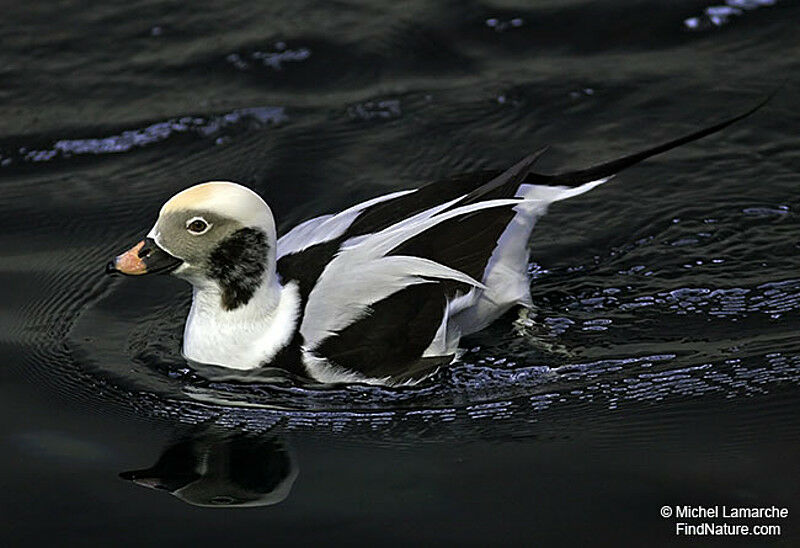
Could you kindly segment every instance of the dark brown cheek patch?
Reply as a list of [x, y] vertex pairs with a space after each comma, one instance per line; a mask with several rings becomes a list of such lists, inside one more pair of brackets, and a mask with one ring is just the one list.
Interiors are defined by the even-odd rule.
[[139, 256], [139, 252], [145, 244], [144, 240], [141, 241], [129, 250], [115, 258], [115, 266], [117, 270], [125, 274], [132, 275], [140, 275], [146, 273], [146, 265]]
[[222, 307], [226, 310], [233, 310], [249, 302], [256, 290], [262, 282], [266, 269], [266, 265], [269, 246], [266, 234], [261, 230], [253, 228], [243, 228], [235, 232], [220, 242], [209, 256], [209, 271], [210, 277], [218, 282], [222, 290]]

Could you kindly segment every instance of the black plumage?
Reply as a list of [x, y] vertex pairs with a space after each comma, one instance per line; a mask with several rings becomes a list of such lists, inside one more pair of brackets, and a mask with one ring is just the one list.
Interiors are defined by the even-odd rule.
[[[588, 168], [548, 175], [531, 172], [534, 164], [546, 149], [539, 150], [505, 171], [484, 171], [453, 176], [421, 187], [414, 192], [402, 195], [365, 208], [341, 236], [278, 259], [278, 271], [283, 281], [295, 280], [299, 284], [303, 306], [324, 269], [348, 239], [377, 232], [433, 207], [461, 197], [450, 209], [494, 199], [507, 199], [515, 196], [521, 184], [549, 186], [575, 187], [611, 176], [648, 158], [717, 132], [750, 115], [766, 103], [768, 99], [748, 111], [717, 124], [645, 150]], [[421, 358], [441, 324], [447, 299], [469, 288], [451, 281], [431, 280], [427, 283], [407, 287], [370, 306], [365, 315], [323, 341], [313, 352], [346, 369], [370, 377], [391, 377], [394, 381], [417, 378], [453, 357], [444, 356], [434, 360]], [[388, 254], [414, 256], [429, 259], [465, 273], [480, 281], [498, 241], [514, 215], [513, 204], [473, 212], [444, 221], [396, 246]]]
[[426, 375], [432, 369], [451, 360], [453, 356], [443, 356], [436, 359], [425, 359], [421, 356], [433, 339], [444, 315], [447, 286], [434, 281], [430, 281], [405, 288], [370, 306], [365, 316], [325, 340], [314, 350], [314, 354], [350, 371], [354, 371], [368, 377], [377, 378], [389, 376], [396, 380], [407, 380]]
[[343, 236], [335, 239], [313, 245], [301, 251], [288, 254], [278, 258], [276, 268], [282, 282], [294, 281], [298, 284], [300, 297], [303, 304], [307, 301], [308, 296], [325, 268], [339, 250], [344, 240]]
[[266, 258], [269, 247], [267, 236], [262, 230], [254, 228], [242, 228], [222, 240], [212, 251], [209, 256], [208, 272], [210, 277], [218, 282], [222, 290], [222, 307], [226, 310], [233, 310], [248, 302], [262, 281], [263, 275], [266, 270]]
[[390, 251], [388, 255], [402, 255], [426, 258], [467, 274], [477, 281], [481, 281], [488, 262], [501, 236], [516, 213], [511, 205], [507, 205], [478, 211], [449, 219], [405, 241]]
[[345, 237], [348, 238], [376, 232], [431, 208], [463, 196], [486, 184], [497, 176], [498, 171], [482, 171], [452, 176], [424, 185], [413, 192], [374, 205], [362, 211], [348, 229]]

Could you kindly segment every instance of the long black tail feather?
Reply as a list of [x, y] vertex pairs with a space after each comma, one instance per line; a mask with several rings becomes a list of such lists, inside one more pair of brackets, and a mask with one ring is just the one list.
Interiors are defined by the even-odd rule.
[[680, 146], [716, 133], [753, 114], [769, 102], [774, 95], [774, 92], [748, 110], [721, 122], [681, 137], [639, 152], [585, 169], [567, 172], [555, 175], [547, 175], [531, 174], [536, 181], [529, 181], [537, 184], [556, 185], [574, 187], [596, 180], [611, 176], [623, 170], [654, 156], [668, 151]]

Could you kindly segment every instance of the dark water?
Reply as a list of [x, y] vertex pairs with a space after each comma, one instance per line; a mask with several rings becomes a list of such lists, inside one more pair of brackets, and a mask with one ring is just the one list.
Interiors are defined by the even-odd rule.
[[[4, 546], [53, 541], [70, 545], [431, 543], [462, 545], [674, 544], [714, 539], [674, 537], [675, 520], [659, 517], [662, 505], [788, 506], [780, 537], [728, 538], [725, 543], [796, 545], [800, 538], [800, 391], [800, 233], [797, 2], [747, 0], [724, 9], [709, 2], [553, 2], [527, 3], [116, 2], [93, 6], [78, 2], [9, 4], [0, 31], [0, 259], [2, 532]], [[596, 191], [556, 206], [535, 231], [532, 271], [535, 317], [510, 316], [467, 342], [463, 362], [419, 388], [304, 387], [278, 381], [228, 378], [189, 369], [179, 356], [180, 336], [190, 297], [189, 288], [173, 278], [109, 280], [100, 274], [106, 259], [149, 229], [161, 203], [178, 190], [201, 180], [230, 179], [254, 186], [270, 203], [284, 231], [303, 219], [456, 172], [509, 165], [545, 143], [553, 146], [542, 164], [545, 171], [586, 166], [683, 133], [747, 107], [783, 83], [768, 107], [728, 131], [632, 169]], [[131, 481], [171, 488], [195, 482], [181, 499], [134, 485]], [[217, 505], [255, 504], [256, 508], [206, 510], [186, 503]]]

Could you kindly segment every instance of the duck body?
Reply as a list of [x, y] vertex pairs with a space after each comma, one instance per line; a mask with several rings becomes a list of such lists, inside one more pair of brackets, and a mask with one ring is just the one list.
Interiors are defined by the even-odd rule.
[[162, 208], [157, 221], [145, 240], [112, 260], [107, 270], [130, 275], [167, 271], [193, 285], [193, 299], [184, 331], [182, 354], [191, 361], [246, 371], [264, 366], [278, 367], [319, 382], [414, 383], [456, 358], [460, 338], [482, 330], [514, 306], [531, 307], [530, 283], [527, 273], [532, 229], [551, 203], [578, 196], [606, 182], [619, 171], [649, 157], [720, 130], [755, 111], [758, 107], [741, 115], [656, 147], [587, 169], [552, 175], [537, 174], [532, 169], [543, 149], [504, 171], [488, 171], [456, 176], [417, 188], [381, 196], [336, 213], [310, 219], [278, 238], [270, 208], [255, 192], [235, 183], [221, 181], [198, 184], [175, 195]]

